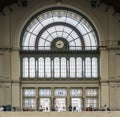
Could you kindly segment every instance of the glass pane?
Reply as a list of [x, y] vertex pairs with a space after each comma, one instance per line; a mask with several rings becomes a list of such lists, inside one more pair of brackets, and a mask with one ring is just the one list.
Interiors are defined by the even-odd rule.
[[54, 22], [53, 19], [54, 18], [49, 18], [47, 19], [46, 19], [40, 23], [42, 23], [42, 25], [46, 26]]
[[50, 97], [51, 95], [51, 89], [46, 89], [48, 88], [44, 89], [39, 89], [39, 96], [42, 97]]
[[93, 57], [95, 58], [92, 58], [92, 77], [98, 77], [98, 63], [97, 58]]
[[58, 32], [62, 32], [64, 28], [64, 26], [55, 26], [56, 31]]
[[40, 24], [37, 24], [37, 25], [34, 29], [32, 33], [36, 35], [40, 34], [39, 33], [42, 29], [43, 28], [42, 24], [38, 23]]
[[54, 105], [55, 110], [59, 112], [64, 111], [66, 111], [66, 99], [64, 98], [55, 98]]
[[44, 31], [41, 36], [41, 38], [42, 38], [46, 39], [50, 34], [46, 31]]
[[82, 110], [83, 106], [82, 98], [71, 98], [71, 103], [73, 112], [74, 111], [82, 111], [83, 109]]
[[35, 58], [30, 58], [30, 77], [35, 77]]
[[[66, 39], [68, 42], [74, 41], [73, 38], [73, 36], [72, 38], [70, 34]], [[75, 47], [75, 42], [73, 46]]]
[[61, 77], [66, 78], [66, 58], [61, 58]]
[[73, 38], [74, 39], [78, 38], [79, 37], [75, 31], [71, 31], [73, 32], [70, 34]]
[[70, 43], [69, 41], [70, 50], [76, 50], [75, 41], [71, 41]]
[[66, 23], [70, 23], [71, 25], [75, 26], [79, 23], [78, 22], [72, 19], [67, 17], [66, 19]]
[[91, 77], [91, 59], [87, 57], [85, 60], [85, 71], [86, 77]]
[[47, 30], [50, 34], [55, 32], [56, 31], [55, 27], [51, 27], [47, 29]]
[[67, 90], [64, 88], [56, 88], [54, 91], [54, 95], [57, 97], [66, 97], [67, 95]]
[[32, 50], [36, 48], [34, 48], [35, 46], [36, 36], [32, 34], [31, 34], [29, 42], [29, 47], [30, 45], [29, 49]]
[[64, 32], [63, 31], [62, 37], [66, 39], [69, 34], [70, 33]]
[[[53, 39], [51, 39], [51, 42], [53, 41], [53, 39], [57, 38], [58, 36], [57, 36], [57, 32], [51, 33], [51, 35], [53, 37]], [[48, 38], [50, 38], [48, 37]], [[50, 39], [49, 40], [50, 40]]]
[[81, 89], [73, 88], [75, 89], [70, 89], [70, 96], [73, 97], [77, 97], [80, 96], [78, 97], [82, 96], [82, 89], [80, 88]]
[[54, 61], [54, 76], [55, 78], [59, 78], [60, 76], [60, 62], [59, 58], [55, 58]]
[[39, 108], [38, 106], [39, 110], [39, 111], [48, 112], [50, 111], [51, 105], [50, 107], [51, 103], [50, 98], [39, 98]]
[[90, 32], [92, 33], [89, 33], [90, 40], [91, 42], [92, 50], [98, 49], [97, 48], [96, 37], [95, 38], [94, 32]]
[[79, 23], [76, 28], [79, 30], [82, 35], [86, 34], [87, 32], [85, 28], [80, 24], [82, 23]]
[[64, 31], [68, 33], [69, 35], [71, 33], [72, 29], [68, 27], [65, 26], [64, 29]]
[[22, 72], [23, 70], [22, 75], [24, 77], [28, 77], [28, 58], [23, 58], [23, 64], [22, 65], [23, 67]]
[[40, 22], [36, 19], [34, 19], [29, 25], [27, 28], [27, 31], [32, 32], [33, 32], [33, 31], [39, 23]]
[[81, 22], [81, 23], [87, 31], [87, 32], [91, 32], [89, 31], [94, 30], [92, 28], [86, 19], [82, 19]]
[[85, 35], [84, 38], [85, 46], [85, 50], [90, 50], [91, 48], [91, 43], [88, 35]]
[[50, 78], [51, 76], [51, 62], [50, 58], [46, 58], [45, 61], [45, 78]]
[[36, 89], [24, 89], [23, 92], [23, 96], [28, 97], [32, 97], [36, 95], [35, 90]]
[[66, 11], [64, 10], [54, 10], [52, 11], [54, 22], [65, 22], [66, 16]]
[[77, 77], [82, 77], [82, 58], [78, 57], [76, 61], [76, 65], [77, 73]]
[[29, 43], [30, 35], [32, 34], [26, 31], [24, 34], [23, 39], [22, 45], [23, 49], [22, 47], [23, 50], [28, 50]]
[[73, 58], [70, 58], [70, 77], [75, 77], [75, 58], [71, 57]]
[[45, 40], [46, 39], [41, 39], [43, 38], [39, 39], [38, 46], [38, 50], [44, 50]]
[[35, 98], [24, 98], [23, 103], [25, 104], [23, 105], [25, 110], [29, 110], [30, 109], [35, 110], [36, 105]]
[[63, 32], [61, 31], [62, 32], [57, 32], [57, 36], [60, 37], [62, 37]]
[[82, 49], [82, 45], [80, 39], [81, 38], [78, 38], [74, 40], [75, 42], [76, 51], [77, 50], [81, 50]]
[[65, 18], [67, 13], [67, 11], [65, 10], [54, 10], [53, 9], [52, 14], [54, 17], [63, 18], [61, 17]]
[[98, 89], [90, 88], [92, 89], [86, 89], [86, 96], [98, 96]]
[[[50, 50], [50, 45], [51, 43], [46, 40], [45, 43], [45, 50], [49, 50]], [[49, 48], [49, 49], [48, 49], [48, 48]]]
[[86, 107], [91, 107], [98, 108], [98, 99], [96, 98], [86, 98]]
[[38, 69], [39, 67], [38, 76], [40, 77], [44, 77], [44, 57], [43, 59], [42, 57], [38, 59]]

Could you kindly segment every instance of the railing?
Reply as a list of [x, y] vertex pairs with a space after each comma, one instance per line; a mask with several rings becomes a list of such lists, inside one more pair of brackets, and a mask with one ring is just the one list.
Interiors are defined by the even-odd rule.
[[116, 47], [120, 46], [120, 40], [108, 40], [104, 41], [100, 41], [100, 46], [102, 46], [105, 47], [103, 46], [110, 47]]

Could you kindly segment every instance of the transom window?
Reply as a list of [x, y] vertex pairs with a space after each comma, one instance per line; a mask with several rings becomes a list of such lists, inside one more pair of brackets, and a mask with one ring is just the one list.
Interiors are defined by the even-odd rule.
[[98, 78], [99, 76], [99, 43], [97, 33], [93, 25], [84, 15], [79, 12], [72, 9], [67, 8], [63, 7], [55, 7], [47, 9], [46, 9], [36, 14], [29, 20], [24, 28], [24, 29], [21, 36], [21, 43], [20, 41], [21, 47], [20, 53], [21, 57], [21, 77], [24, 79], [28, 78], [31, 79], [37, 78], [38, 79], [42, 79], [46, 80], [51, 78], [60, 79], [69, 79], [73, 78], [73, 80], [77, 78], [77, 79], [92, 78]]

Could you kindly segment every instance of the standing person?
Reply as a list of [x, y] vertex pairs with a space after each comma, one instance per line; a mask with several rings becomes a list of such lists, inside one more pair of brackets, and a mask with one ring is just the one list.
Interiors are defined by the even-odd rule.
[[73, 111], [76, 111], [76, 106], [74, 106], [73, 109]]
[[73, 106], [69, 105], [68, 110], [71, 111], [72, 111], [72, 107]]
[[108, 111], [108, 108], [106, 104], [105, 104], [103, 109], [104, 111]]
[[59, 111], [58, 108], [57, 104], [55, 107], [55, 111]]
[[89, 107], [90, 111], [93, 111], [93, 108], [91, 104]]
[[43, 111], [43, 109], [42, 105], [40, 105], [39, 110], [39, 111]]

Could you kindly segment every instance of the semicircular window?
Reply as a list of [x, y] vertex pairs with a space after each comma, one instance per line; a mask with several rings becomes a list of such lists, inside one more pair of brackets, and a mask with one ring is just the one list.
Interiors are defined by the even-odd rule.
[[84, 15], [79, 12], [72, 9], [61, 7], [54, 7], [56, 8], [52, 8], [46, 9], [34, 15], [27, 23], [23, 30], [20, 43], [21, 48], [20, 52], [21, 56], [21, 69], [22, 67], [21, 76], [23, 78], [29, 78], [48, 79], [52, 78], [56, 79], [67, 79], [71, 78], [75, 79], [75, 78], [79, 79], [90, 78], [98, 78], [98, 65], [99, 49], [98, 51], [99, 43], [97, 33], [93, 25]]

